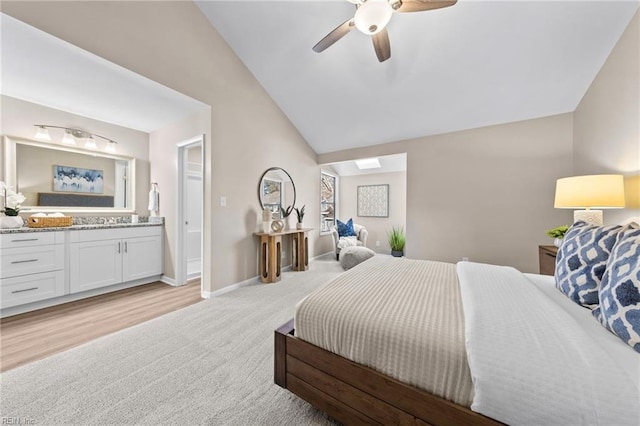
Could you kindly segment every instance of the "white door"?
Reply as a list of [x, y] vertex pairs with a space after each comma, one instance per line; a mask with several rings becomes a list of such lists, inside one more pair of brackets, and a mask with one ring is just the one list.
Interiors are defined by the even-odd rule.
[[200, 174], [189, 173], [187, 184], [187, 205], [188, 205], [186, 230], [187, 232], [187, 243], [186, 247], [187, 257], [187, 275], [189, 279], [200, 276], [201, 266], [201, 244], [202, 202], [202, 179]]
[[70, 291], [74, 293], [116, 284], [122, 282], [122, 258], [123, 244], [121, 240], [103, 240], [87, 242], [72, 243], [70, 249]]
[[203, 180], [204, 170], [204, 134], [177, 144], [178, 152], [178, 171], [177, 216], [179, 225], [176, 229], [177, 233], [176, 263], [176, 274], [175, 285], [184, 285], [189, 280], [202, 276], [203, 260], [202, 254], [203, 248], [203, 214], [204, 184]]

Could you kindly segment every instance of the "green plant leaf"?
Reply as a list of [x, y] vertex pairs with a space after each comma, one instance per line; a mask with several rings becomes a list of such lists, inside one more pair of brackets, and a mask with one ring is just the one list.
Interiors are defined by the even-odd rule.
[[406, 237], [404, 233], [403, 227], [392, 227], [392, 230], [388, 232], [388, 241], [390, 246], [393, 251], [403, 251], [406, 243]]

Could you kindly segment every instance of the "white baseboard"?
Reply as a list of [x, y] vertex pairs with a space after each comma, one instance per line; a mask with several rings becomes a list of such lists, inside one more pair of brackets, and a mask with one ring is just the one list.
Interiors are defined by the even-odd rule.
[[250, 278], [241, 282], [233, 284], [211, 292], [205, 291], [203, 290], [201, 293], [202, 298], [209, 299], [212, 297], [218, 296], [248, 285], [253, 284], [260, 284], [259, 276], [254, 277]]
[[330, 251], [323, 254], [318, 255], [310, 259], [310, 261], [318, 260], [318, 259], [326, 257], [333, 256], [335, 257], [335, 251]]
[[[260, 277], [259, 275], [238, 283], [227, 286], [212, 292], [204, 291], [201, 292], [201, 296], [206, 299], [224, 294], [242, 287], [252, 284], [260, 284]], [[329, 252], [313, 257], [311, 261], [324, 257], [332, 255], [335, 252]], [[286, 272], [291, 270], [292, 265], [288, 265], [282, 268], [282, 272]]]
[[163, 282], [164, 283], [175, 287], [176, 286], [177, 286], [176, 282], [174, 278], [167, 277], [167, 276], [163, 274], [160, 278], [159, 281]]

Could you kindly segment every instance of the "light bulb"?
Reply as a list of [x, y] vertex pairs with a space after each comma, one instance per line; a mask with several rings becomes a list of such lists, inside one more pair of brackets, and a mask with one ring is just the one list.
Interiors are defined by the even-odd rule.
[[368, 0], [358, 8], [355, 14], [354, 19], [356, 27], [363, 33], [369, 35], [374, 35], [383, 29], [389, 22], [393, 13], [393, 9], [387, 0]]
[[76, 142], [73, 136], [69, 130], [65, 130], [65, 133], [61, 142], [62, 143], [68, 145], [76, 145]]
[[92, 136], [89, 136], [86, 140], [84, 147], [88, 149], [97, 149], [97, 145], [95, 141]]
[[51, 138], [49, 133], [47, 129], [43, 126], [37, 126], [37, 131], [35, 137], [37, 139], [47, 141], [51, 141]]
[[106, 146], [105, 148], [105, 152], [114, 154], [115, 152], [116, 154], [116, 143], [112, 141], [109, 141]]

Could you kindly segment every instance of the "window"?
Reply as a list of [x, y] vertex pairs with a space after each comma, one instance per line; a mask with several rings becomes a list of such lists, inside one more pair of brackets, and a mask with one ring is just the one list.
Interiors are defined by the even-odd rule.
[[320, 229], [321, 235], [329, 233], [336, 222], [336, 189], [337, 177], [321, 170], [321, 207], [320, 205], [321, 218]]

